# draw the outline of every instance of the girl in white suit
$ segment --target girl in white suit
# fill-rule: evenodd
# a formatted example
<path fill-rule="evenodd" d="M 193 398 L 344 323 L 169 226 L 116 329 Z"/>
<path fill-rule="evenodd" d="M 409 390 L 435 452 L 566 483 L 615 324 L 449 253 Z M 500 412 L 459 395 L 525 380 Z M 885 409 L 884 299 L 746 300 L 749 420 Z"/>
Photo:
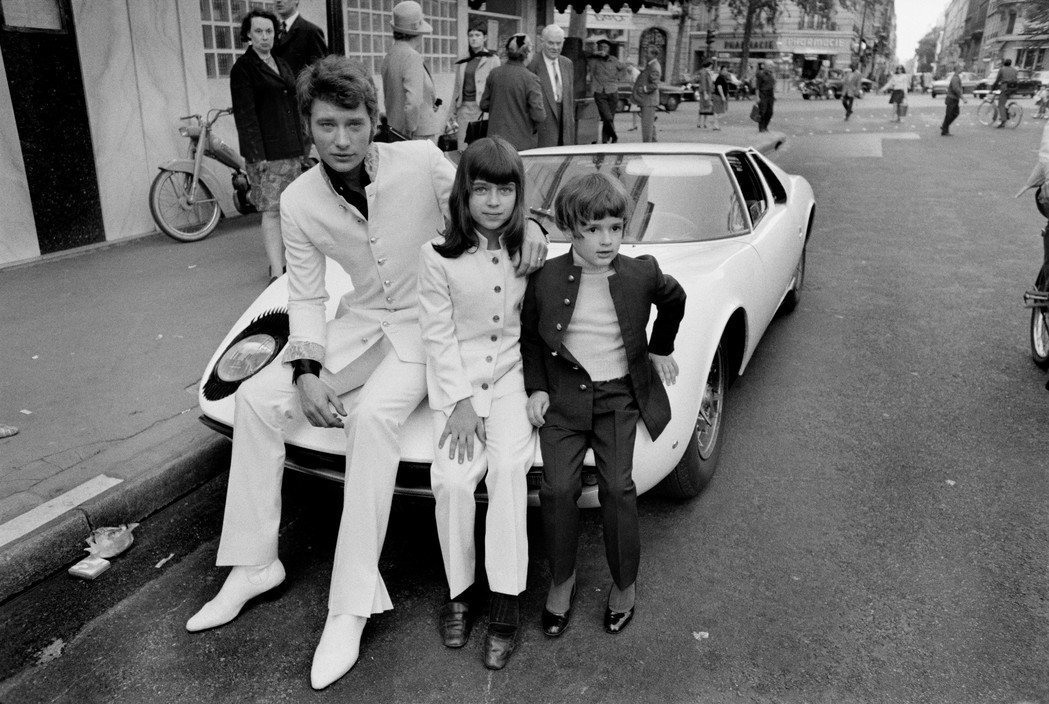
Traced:
<path fill-rule="evenodd" d="M 488 498 L 485 544 L 485 564 L 491 594 L 489 626 L 483 650 L 486 667 L 501 670 L 515 647 L 518 622 L 518 595 L 525 589 L 528 551 L 526 531 L 527 474 L 535 455 L 535 439 L 525 411 L 526 399 L 520 349 L 520 311 L 527 280 L 515 275 L 510 260 L 520 248 L 525 228 L 522 161 L 512 146 L 500 138 L 485 138 L 470 145 L 461 158 L 449 201 L 451 222 L 444 236 L 423 246 L 418 283 L 421 325 L 427 358 L 427 391 L 434 418 L 435 454 L 430 478 L 436 501 L 436 521 L 451 598 L 441 609 L 439 619 L 442 638 L 447 647 L 463 647 L 469 636 L 475 567 L 474 528 L 476 487 L 484 477 Z"/>

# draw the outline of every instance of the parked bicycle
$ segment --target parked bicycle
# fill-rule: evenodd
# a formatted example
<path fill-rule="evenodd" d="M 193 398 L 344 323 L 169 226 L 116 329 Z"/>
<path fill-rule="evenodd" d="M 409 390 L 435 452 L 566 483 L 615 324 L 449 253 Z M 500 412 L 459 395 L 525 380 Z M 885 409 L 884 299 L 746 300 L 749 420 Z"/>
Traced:
<path fill-rule="evenodd" d="M 977 108 L 977 118 L 980 123 L 986 126 L 993 124 L 996 121 L 998 110 L 997 104 L 1000 91 L 995 91 L 987 94 Z M 1014 128 L 1018 127 L 1022 120 L 1024 112 L 1022 107 L 1015 101 L 1009 101 L 1006 106 L 1007 118 L 1005 122 L 1005 127 Z"/>
<path fill-rule="evenodd" d="M 190 157 L 186 159 L 174 159 L 161 165 L 149 191 L 150 212 L 159 229 L 173 238 L 182 241 L 196 241 L 207 237 L 214 229 L 222 216 L 238 212 L 243 214 L 256 211 L 247 196 L 250 188 L 244 168 L 244 161 L 238 153 L 213 133 L 213 126 L 220 117 L 231 114 L 232 108 L 210 110 L 205 118 L 198 114 L 178 118 L 193 123 L 178 127 L 179 133 L 190 140 Z M 233 170 L 231 177 L 232 193 L 222 186 L 220 179 L 204 162 L 204 156 L 213 159 Z"/>

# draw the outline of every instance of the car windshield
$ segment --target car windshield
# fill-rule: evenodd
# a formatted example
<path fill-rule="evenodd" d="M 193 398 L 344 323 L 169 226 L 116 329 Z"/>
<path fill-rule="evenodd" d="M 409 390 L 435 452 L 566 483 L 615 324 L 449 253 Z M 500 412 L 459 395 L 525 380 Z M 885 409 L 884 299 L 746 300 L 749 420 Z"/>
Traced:
<path fill-rule="evenodd" d="M 624 242 L 692 242 L 719 239 L 748 232 L 748 226 L 730 177 L 720 156 L 707 154 L 631 154 L 599 153 L 550 156 L 523 156 L 527 182 L 525 196 L 529 215 L 538 219 L 554 241 L 568 242 L 571 235 L 558 229 L 553 218 L 555 196 L 562 186 L 576 176 L 597 172 L 608 174 L 623 183 L 630 199 Z"/>

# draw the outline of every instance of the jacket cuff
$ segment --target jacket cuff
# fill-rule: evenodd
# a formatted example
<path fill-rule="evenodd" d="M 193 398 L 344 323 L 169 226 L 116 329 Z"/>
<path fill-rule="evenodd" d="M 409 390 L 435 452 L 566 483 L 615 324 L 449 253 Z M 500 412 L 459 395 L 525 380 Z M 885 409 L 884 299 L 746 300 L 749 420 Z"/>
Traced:
<path fill-rule="evenodd" d="M 291 363 L 299 359 L 314 360 L 323 363 L 325 356 L 325 348 L 321 345 L 314 342 L 298 340 L 299 341 L 289 341 L 282 358 L 283 363 Z"/>

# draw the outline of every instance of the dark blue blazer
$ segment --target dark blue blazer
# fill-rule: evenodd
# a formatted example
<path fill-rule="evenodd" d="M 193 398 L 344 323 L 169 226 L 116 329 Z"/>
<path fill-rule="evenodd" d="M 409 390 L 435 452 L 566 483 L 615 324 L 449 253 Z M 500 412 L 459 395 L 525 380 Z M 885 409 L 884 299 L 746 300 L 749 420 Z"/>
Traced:
<path fill-rule="evenodd" d="M 574 265 L 571 252 L 547 261 L 544 267 L 530 276 L 523 304 L 521 343 L 526 388 L 527 392 L 546 391 L 550 396 L 550 407 L 546 415 L 546 423 L 576 430 L 586 430 L 592 427 L 593 403 L 593 384 L 587 373 L 564 345 L 564 337 L 573 316 L 581 277 L 581 268 Z M 686 293 L 675 279 L 662 273 L 656 260 L 649 255 L 633 258 L 620 254 L 612 262 L 614 273 L 607 279 L 625 347 L 631 384 L 641 417 L 653 440 L 664 430 L 672 415 L 665 389 L 647 354 L 668 355 L 674 351 L 674 341 L 685 309 Z M 650 341 L 646 336 L 646 329 L 653 304 L 658 309 Z"/>
<path fill-rule="evenodd" d="M 296 100 L 294 80 L 288 65 L 278 56 L 275 60 L 280 73 L 274 73 L 249 45 L 245 52 L 234 64 L 230 73 L 230 87 L 233 111 L 237 128 L 241 155 L 247 163 L 302 157 L 305 151 L 305 135 Z"/>
<path fill-rule="evenodd" d="M 300 15 L 292 25 L 290 29 L 277 39 L 272 50 L 273 54 L 287 62 L 292 71 L 293 76 L 297 77 L 304 67 L 308 66 L 318 59 L 329 54 L 323 32 L 318 26 L 308 21 Z"/>

